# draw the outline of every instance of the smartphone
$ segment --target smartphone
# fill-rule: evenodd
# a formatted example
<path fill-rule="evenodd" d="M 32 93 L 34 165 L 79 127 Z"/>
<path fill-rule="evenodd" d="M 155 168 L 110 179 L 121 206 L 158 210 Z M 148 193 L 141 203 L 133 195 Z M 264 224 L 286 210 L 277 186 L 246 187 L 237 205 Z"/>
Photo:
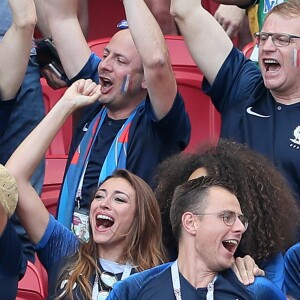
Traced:
<path fill-rule="evenodd" d="M 65 75 L 61 73 L 60 70 L 59 70 L 51 63 L 48 64 L 42 68 L 46 68 L 50 69 L 50 71 L 54 73 L 57 78 L 63 80 L 64 76 Z"/>
<path fill-rule="evenodd" d="M 50 69 L 59 79 L 67 78 L 65 73 L 58 54 L 55 46 L 51 39 L 47 38 L 44 39 L 39 39 L 35 40 L 36 45 L 37 57 L 38 62 L 41 69 L 46 68 Z"/>

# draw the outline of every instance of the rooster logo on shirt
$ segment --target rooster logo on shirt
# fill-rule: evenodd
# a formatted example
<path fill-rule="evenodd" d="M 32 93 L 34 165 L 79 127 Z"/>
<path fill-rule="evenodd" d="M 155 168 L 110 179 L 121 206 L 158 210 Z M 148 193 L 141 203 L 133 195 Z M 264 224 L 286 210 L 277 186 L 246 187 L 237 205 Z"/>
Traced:
<path fill-rule="evenodd" d="M 294 134 L 294 138 L 289 140 L 292 142 L 289 146 L 295 149 L 300 149 L 300 126 L 297 126 L 294 131 L 293 134 Z"/>

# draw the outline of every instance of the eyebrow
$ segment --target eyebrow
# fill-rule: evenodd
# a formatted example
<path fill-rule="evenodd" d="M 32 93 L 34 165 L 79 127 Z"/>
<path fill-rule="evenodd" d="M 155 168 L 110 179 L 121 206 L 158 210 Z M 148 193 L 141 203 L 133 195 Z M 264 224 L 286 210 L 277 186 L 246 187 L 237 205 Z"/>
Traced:
<path fill-rule="evenodd" d="M 113 56 L 120 57 L 121 57 L 127 60 L 128 61 L 129 61 L 128 57 L 123 54 L 115 52 L 114 54 L 113 52 Z M 105 47 L 103 51 L 103 53 L 107 52 L 109 54 L 112 52 L 108 49 L 110 48 Z"/>
<path fill-rule="evenodd" d="M 236 212 L 232 210 L 226 209 L 222 210 L 221 209 L 220 213 L 227 213 L 225 212 L 234 213 L 240 215 L 245 215 L 242 213 Z"/>
<path fill-rule="evenodd" d="M 118 190 L 114 190 L 113 193 L 114 194 L 120 194 L 124 195 L 130 199 L 130 197 L 124 192 Z M 107 193 L 107 189 L 99 188 L 96 193 L 97 195 L 97 192 L 101 191 Z"/>

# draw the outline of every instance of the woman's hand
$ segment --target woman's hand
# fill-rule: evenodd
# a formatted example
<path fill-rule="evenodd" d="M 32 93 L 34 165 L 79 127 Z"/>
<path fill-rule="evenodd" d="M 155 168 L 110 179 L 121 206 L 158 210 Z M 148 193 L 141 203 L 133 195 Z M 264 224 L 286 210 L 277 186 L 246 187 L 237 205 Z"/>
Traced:
<path fill-rule="evenodd" d="M 257 266 L 255 262 L 251 256 L 247 255 L 245 257 L 241 258 L 242 257 L 237 257 L 233 263 L 232 265 L 232 269 L 235 273 L 237 277 L 244 285 L 248 285 L 253 283 L 255 278 L 255 276 L 265 276 L 265 272 Z"/>

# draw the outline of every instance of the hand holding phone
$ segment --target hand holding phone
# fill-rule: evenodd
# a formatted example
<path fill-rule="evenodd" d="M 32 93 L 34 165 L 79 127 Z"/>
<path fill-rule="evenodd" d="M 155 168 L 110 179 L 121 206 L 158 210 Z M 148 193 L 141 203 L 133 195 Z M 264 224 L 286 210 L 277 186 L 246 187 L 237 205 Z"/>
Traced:
<path fill-rule="evenodd" d="M 64 80 L 66 79 L 66 75 L 54 44 L 51 39 L 47 38 L 43 39 L 36 39 L 35 42 L 36 43 L 37 59 L 41 70 L 45 69 L 44 68 L 48 69 L 55 74 L 55 76 L 59 79 Z"/>

